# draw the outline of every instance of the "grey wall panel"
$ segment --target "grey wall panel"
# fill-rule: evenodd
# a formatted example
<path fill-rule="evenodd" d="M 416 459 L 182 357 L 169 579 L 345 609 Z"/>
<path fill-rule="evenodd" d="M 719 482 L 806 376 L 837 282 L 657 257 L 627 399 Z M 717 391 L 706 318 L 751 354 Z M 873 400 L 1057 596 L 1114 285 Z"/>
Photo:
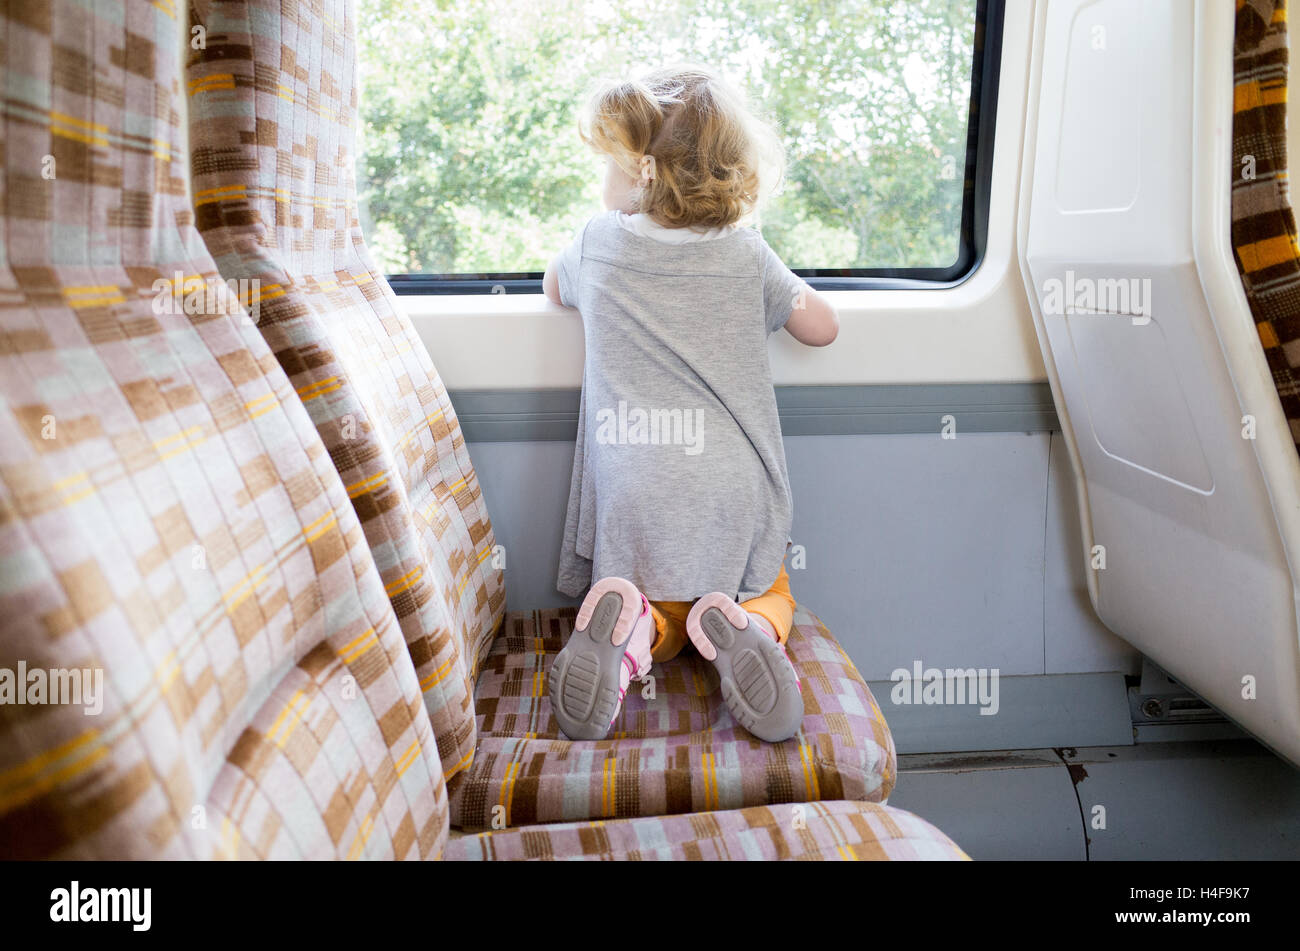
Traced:
<path fill-rule="evenodd" d="M 488 509 L 497 543 L 505 547 L 507 604 L 509 612 L 578 603 L 560 594 L 555 587 L 574 448 L 573 442 L 538 441 L 534 442 L 480 442 L 468 446 Z"/>
<path fill-rule="evenodd" d="M 1117 749 L 1084 749 L 1064 751 L 1074 774 L 1088 836 L 1090 858 L 1131 860 L 1300 859 L 1300 773 L 1251 739 L 1216 743 L 1177 742 L 1142 745 Z M 1098 807 L 1104 808 L 1105 828 L 1097 828 Z M 1215 884 L 1189 881 L 1172 883 L 1198 887 Z"/>
<path fill-rule="evenodd" d="M 949 415 L 960 432 L 1043 432 L 1060 429 L 1048 384 L 980 383 L 855 386 L 783 386 L 776 389 L 783 432 L 787 435 L 822 435 L 938 433 Z"/>
<path fill-rule="evenodd" d="M 1104 673 L 1009 676 L 984 681 L 995 703 L 918 703 L 914 681 L 873 681 L 869 685 L 889 725 L 899 754 L 1003 750 L 1073 746 L 1127 746 L 1135 742 L 1123 675 L 1109 671 Z"/>
<path fill-rule="evenodd" d="M 1029 750 L 996 755 L 900 756 L 898 782 L 888 803 L 921 816 L 939 827 L 975 860 L 1082 860 L 1085 856 L 1085 842 L 1077 799 L 1065 766 L 1051 750 Z"/>
<path fill-rule="evenodd" d="M 1076 490 L 1076 481 L 1065 444 L 1059 433 L 1052 433 L 1048 481 L 1048 503 L 1046 515 L 1046 543 L 1044 606 L 1044 656 L 1046 673 L 1098 671 L 1119 671 L 1136 675 L 1140 672 L 1141 656 L 1137 650 L 1109 630 L 1096 615 L 1089 597 L 1085 573 L 1086 565 Z"/>
<path fill-rule="evenodd" d="M 1065 749 L 1062 757 L 1050 749 L 988 754 L 900 755 L 899 777 L 889 803 L 922 816 L 943 830 L 974 859 L 1075 859 L 1110 860 L 1300 860 L 1300 774 L 1252 740 L 1225 742 L 1180 742 L 1120 747 Z M 1138 887 L 1213 886 L 1213 882 L 1141 883 Z"/>
<path fill-rule="evenodd" d="M 943 439 L 937 432 L 931 435 L 884 435 L 865 437 L 808 436 L 786 438 L 785 445 L 795 504 L 793 541 L 806 549 L 807 567 L 790 571 L 793 595 L 820 615 L 868 680 L 888 680 L 892 671 L 921 661 L 924 666 L 998 668 L 1002 675 L 1043 673 L 1042 576 L 1048 435 L 959 433 L 956 439 Z"/>
<path fill-rule="evenodd" d="M 787 435 L 823 435 L 927 433 L 938 432 L 945 416 L 952 415 L 961 432 L 1044 432 L 1060 429 L 1049 387 L 1044 383 L 977 383 L 973 384 L 780 386 L 775 389 L 783 432 Z M 581 391 L 574 389 L 506 389 L 458 390 L 450 393 L 467 441 L 574 440 Z"/>
<path fill-rule="evenodd" d="M 1099 624 L 1086 597 L 1072 479 L 1064 451 L 1048 462 L 1048 433 L 967 433 L 959 427 L 958 438 L 944 441 L 939 435 L 791 436 L 785 441 L 795 497 L 795 543 L 803 545 L 807 566 L 791 570 L 794 594 L 822 615 L 868 679 L 885 680 L 894 669 L 920 660 L 926 666 L 998 667 L 1002 675 L 1134 670 L 1134 653 Z M 499 541 L 506 548 L 508 609 L 520 610 L 574 603 L 553 589 L 573 452 L 571 440 L 473 442 L 470 447 Z"/>

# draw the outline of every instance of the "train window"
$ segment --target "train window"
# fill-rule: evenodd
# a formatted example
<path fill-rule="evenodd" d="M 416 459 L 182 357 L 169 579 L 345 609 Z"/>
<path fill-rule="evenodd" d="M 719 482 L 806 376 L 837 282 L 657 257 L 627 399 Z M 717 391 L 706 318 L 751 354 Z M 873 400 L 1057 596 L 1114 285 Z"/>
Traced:
<path fill-rule="evenodd" d="M 576 136 L 576 117 L 593 80 L 678 61 L 707 62 L 741 84 L 782 133 L 789 162 L 784 186 L 755 221 L 773 248 L 817 288 L 931 286 L 958 281 L 976 267 L 982 251 L 1002 0 L 837 0 L 792 5 L 776 0 L 650 0 L 630 5 L 603 0 L 362 0 L 359 27 L 362 127 L 357 162 L 362 218 L 372 251 L 398 293 L 463 293 L 540 290 L 541 272 L 585 217 L 600 207 L 599 161 Z"/>

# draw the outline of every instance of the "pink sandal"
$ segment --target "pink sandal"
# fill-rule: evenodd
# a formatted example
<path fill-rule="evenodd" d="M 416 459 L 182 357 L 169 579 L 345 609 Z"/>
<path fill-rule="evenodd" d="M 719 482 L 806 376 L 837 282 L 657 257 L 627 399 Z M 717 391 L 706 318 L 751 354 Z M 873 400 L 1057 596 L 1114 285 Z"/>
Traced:
<path fill-rule="evenodd" d="M 563 734 L 573 740 L 597 740 L 605 737 L 621 709 L 629 682 L 646 676 L 652 665 L 650 651 L 654 626 L 649 604 L 636 586 L 621 577 L 607 577 L 593 585 L 579 609 L 573 633 L 552 666 L 549 679 L 551 705 Z"/>
<path fill-rule="evenodd" d="M 783 645 L 734 600 L 719 592 L 713 592 L 699 599 L 688 614 L 686 625 L 688 636 L 700 654 L 715 665 L 719 673 L 723 697 L 733 717 L 758 738 L 773 743 L 791 738 L 798 732 L 804 713 L 800 681 Z"/>

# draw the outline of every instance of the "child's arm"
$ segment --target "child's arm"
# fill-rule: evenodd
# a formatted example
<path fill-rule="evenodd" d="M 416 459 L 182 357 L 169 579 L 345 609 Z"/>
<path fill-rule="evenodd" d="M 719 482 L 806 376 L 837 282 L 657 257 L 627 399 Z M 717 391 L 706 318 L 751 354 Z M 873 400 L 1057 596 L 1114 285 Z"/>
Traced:
<path fill-rule="evenodd" d="M 826 298 L 805 284 L 795 303 L 784 328 L 797 340 L 807 346 L 822 347 L 828 345 L 836 339 L 839 327 L 838 314 Z"/>
<path fill-rule="evenodd" d="M 797 340 L 805 345 L 817 347 L 827 346 L 835 340 L 839 329 L 838 315 L 827 299 L 790 270 L 760 236 L 760 266 L 767 331 L 771 334 L 783 327 Z"/>
<path fill-rule="evenodd" d="M 556 304 L 563 306 L 560 295 L 558 274 L 557 267 L 559 258 L 551 260 L 544 274 L 543 281 L 543 290 L 546 297 Z"/>

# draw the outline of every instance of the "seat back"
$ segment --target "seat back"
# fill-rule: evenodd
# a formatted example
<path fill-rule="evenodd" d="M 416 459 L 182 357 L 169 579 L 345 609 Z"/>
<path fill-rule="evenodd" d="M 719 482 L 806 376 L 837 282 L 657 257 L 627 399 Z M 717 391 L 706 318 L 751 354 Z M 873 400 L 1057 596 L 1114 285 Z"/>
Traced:
<path fill-rule="evenodd" d="M 1091 596 L 1100 619 L 1168 672 L 1283 755 L 1300 764 L 1300 459 L 1260 341 L 1270 330 L 1251 316 L 1230 242 L 1234 182 L 1244 174 L 1269 176 L 1268 164 L 1233 167 L 1233 6 L 1216 1 L 1059 0 L 1039 8 L 1021 201 L 1021 259 L 1043 355 L 1078 482 Z M 1259 82 L 1248 79 L 1235 89 L 1238 108 L 1260 94 L 1284 95 L 1285 71 L 1273 65 Z M 1248 255 L 1274 253 L 1273 247 L 1238 253 L 1257 292 Z M 1294 286 L 1281 298 L 1288 307 L 1296 300 Z"/>
<path fill-rule="evenodd" d="M 4 61 L 3 246 L 0 250 L 0 841 L 6 858 L 281 857 L 436 857 L 447 836 L 446 792 L 432 732 L 397 623 L 352 505 L 311 421 L 265 341 L 225 289 L 192 224 L 180 106 L 181 32 L 173 4 L 136 0 L 90 6 L 70 0 L 27 0 L 7 5 L 0 19 L 0 60 Z"/>
<path fill-rule="evenodd" d="M 469 764 L 475 745 L 473 686 L 482 658 L 504 612 L 504 584 L 487 511 L 452 405 L 420 339 L 367 252 L 358 222 L 353 160 L 356 114 L 355 5 L 349 0 L 305 4 L 283 0 L 198 0 L 191 5 L 193 25 L 204 28 L 205 46 L 191 52 L 187 77 L 197 224 L 224 278 L 261 280 L 257 324 L 308 409 L 357 510 L 414 661 L 450 783 Z"/>

